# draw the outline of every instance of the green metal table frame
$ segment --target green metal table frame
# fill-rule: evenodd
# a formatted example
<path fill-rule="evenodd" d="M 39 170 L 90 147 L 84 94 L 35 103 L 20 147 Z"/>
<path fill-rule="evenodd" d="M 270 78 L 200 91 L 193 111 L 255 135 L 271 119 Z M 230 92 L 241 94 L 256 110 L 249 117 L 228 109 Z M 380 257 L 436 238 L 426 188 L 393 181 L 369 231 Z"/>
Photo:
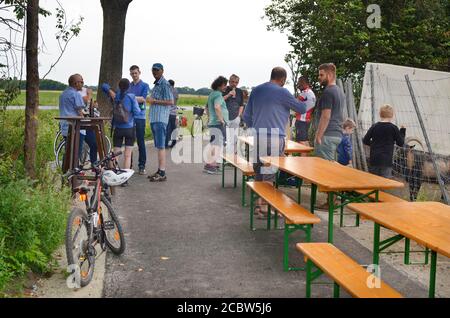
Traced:
<path fill-rule="evenodd" d="M 432 250 L 431 251 L 427 248 L 423 251 L 410 251 L 410 239 L 407 238 L 399 234 L 389 238 L 382 241 L 380 239 L 381 225 L 375 222 L 374 223 L 374 232 L 373 255 L 373 264 L 379 265 L 379 260 L 381 252 L 386 249 L 392 245 L 405 238 L 405 251 L 404 264 L 416 264 L 427 265 L 429 261 L 429 253 L 431 253 L 430 275 L 429 288 L 429 298 L 435 298 L 435 290 L 437 258 L 437 252 Z M 425 253 L 425 259 L 424 263 L 410 263 L 410 253 L 416 253 Z M 397 253 L 397 252 L 391 252 L 389 253 Z M 404 252 L 398 252 L 399 254 Z"/>
<path fill-rule="evenodd" d="M 246 182 L 254 178 L 253 176 L 242 173 L 242 186 L 241 199 L 241 203 L 243 207 L 246 206 Z M 225 188 L 225 166 L 227 166 L 227 161 L 223 158 L 222 165 L 222 188 Z M 238 168 L 231 164 L 230 164 L 234 169 L 234 177 L 233 188 L 237 188 L 237 172 Z"/>
<path fill-rule="evenodd" d="M 319 277 L 324 273 L 322 270 L 315 266 L 315 264 L 308 258 L 306 261 L 306 298 L 311 298 L 311 287 L 313 284 L 318 285 L 330 285 L 330 283 L 313 283 L 313 281 L 317 279 Z M 335 282 L 331 284 L 333 284 L 333 297 L 335 298 L 339 298 L 340 296 L 340 286 Z"/>
<path fill-rule="evenodd" d="M 311 242 L 311 232 L 312 224 L 287 224 L 285 218 L 284 224 L 284 228 L 278 228 L 278 213 L 275 209 L 274 220 L 274 229 L 284 229 L 283 250 L 283 267 L 284 271 L 293 271 L 306 270 L 302 267 L 289 267 L 289 235 L 299 230 L 305 232 L 306 236 L 306 242 Z M 254 226 L 254 212 L 255 202 L 260 196 L 252 190 L 250 190 L 250 230 L 255 231 L 256 229 Z M 271 211 L 272 207 L 268 203 L 268 208 L 267 225 L 266 230 L 271 230 Z"/>

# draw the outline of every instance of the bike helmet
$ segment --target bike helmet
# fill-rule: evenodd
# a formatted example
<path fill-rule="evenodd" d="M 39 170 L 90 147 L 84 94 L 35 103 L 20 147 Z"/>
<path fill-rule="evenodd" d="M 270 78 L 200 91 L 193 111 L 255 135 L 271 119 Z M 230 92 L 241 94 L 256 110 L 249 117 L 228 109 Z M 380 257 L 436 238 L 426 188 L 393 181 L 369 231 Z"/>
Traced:
<path fill-rule="evenodd" d="M 117 186 L 122 184 L 129 180 L 134 173 L 134 170 L 130 169 L 121 169 L 116 171 L 112 170 L 108 170 L 104 171 L 102 178 L 103 178 L 103 182 L 110 186 Z"/>

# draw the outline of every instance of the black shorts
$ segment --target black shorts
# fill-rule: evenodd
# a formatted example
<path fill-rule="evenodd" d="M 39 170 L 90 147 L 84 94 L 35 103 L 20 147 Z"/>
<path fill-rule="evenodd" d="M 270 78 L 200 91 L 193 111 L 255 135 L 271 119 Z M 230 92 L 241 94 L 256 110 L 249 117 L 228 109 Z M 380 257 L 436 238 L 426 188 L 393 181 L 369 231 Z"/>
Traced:
<path fill-rule="evenodd" d="M 296 130 L 296 142 L 304 141 L 308 141 L 309 139 L 308 137 L 309 123 L 302 121 L 296 120 L 295 124 Z"/>
<path fill-rule="evenodd" d="M 121 148 L 123 145 L 124 138 L 125 140 L 125 146 L 130 146 L 130 147 L 134 146 L 135 139 L 136 139 L 135 129 L 134 127 L 132 128 L 116 128 L 114 129 L 113 140 L 113 146 L 117 148 Z"/>

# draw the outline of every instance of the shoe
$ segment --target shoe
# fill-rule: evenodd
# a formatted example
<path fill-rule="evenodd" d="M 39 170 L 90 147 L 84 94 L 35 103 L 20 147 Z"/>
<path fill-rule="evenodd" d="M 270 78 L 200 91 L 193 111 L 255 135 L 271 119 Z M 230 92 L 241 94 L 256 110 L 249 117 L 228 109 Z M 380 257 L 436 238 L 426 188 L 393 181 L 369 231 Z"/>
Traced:
<path fill-rule="evenodd" d="M 150 179 L 150 182 L 160 182 L 165 181 L 167 180 L 167 176 L 166 175 L 162 176 L 157 172 L 154 176 L 153 174 L 149 179 Z"/>
<path fill-rule="evenodd" d="M 217 170 L 216 167 L 212 166 L 213 165 L 206 164 L 203 169 L 203 172 L 210 174 L 217 174 Z"/>
<path fill-rule="evenodd" d="M 157 175 L 159 171 L 155 172 L 154 174 L 150 175 L 147 176 L 148 179 L 152 179 L 153 178 Z"/>
<path fill-rule="evenodd" d="M 143 168 L 139 168 L 139 174 L 141 175 L 145 175 L 146 174 L 146 170 Z"/>

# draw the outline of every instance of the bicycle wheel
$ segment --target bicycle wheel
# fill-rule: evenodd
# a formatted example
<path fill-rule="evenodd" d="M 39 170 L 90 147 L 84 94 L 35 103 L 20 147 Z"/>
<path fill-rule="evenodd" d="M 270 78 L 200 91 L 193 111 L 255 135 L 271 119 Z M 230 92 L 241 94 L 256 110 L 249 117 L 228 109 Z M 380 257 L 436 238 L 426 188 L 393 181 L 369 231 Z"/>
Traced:
<path fill-rule="evenodd" d="M 58 147 L 60 143 L 64 140 L 64 136 L 63 138 L 61 130 L 59 130 L 56 135 L 54 141 L 53 147 L 55 156 L 56 156 Z"/>
<path fill-rule="evenodd" d="M 75 280 L 77 286 L 83 287 L 89 284 L 93 277 L 95 262 L 95 253 L 94 248 L 89 243 L 91 233 L 87 213 L 79 208 L 74 208 L 70 213 L 67 224 L 66 230 L 65 241 L 67 260 L 69 266 L 74 266 L 77 268 L 71 268 L 73 277 Z"/>
<path fill-rule="evenodd" d="M 105 233 L 105 240 L 107 245 L 114 254 L 118 255 L 122 254 L 125 250 L 126 245 L 123 230 L 118 218 L 110 201 L 104 196 L 102 196 L 101 201 L 101 220 L 103 232 Z"/>
<path fill-rule="evenodd" d="M 204 127 L 202 119 L 199 117 L 197 117 L 193 122 L 191 128 L 191 133 L 192 137 L 194 137 L 198 135 L 202 135 Z"/>
<path fill-rule="evenodd" d="M 56 165 L 58 168 L 62 168 L 63 166 L 63 162 L 65 154 L 66 142 L 65 140 L 62 140 L 58 146 L 57 149 L 55 156 Z"/>
<path fill-rule="evenodd" d="M 106 152 L 109 153 L 111 152 L 112 147 L 110 139 L 105 135 L 104 137 L 105 137 L 106 148 Z"/>

